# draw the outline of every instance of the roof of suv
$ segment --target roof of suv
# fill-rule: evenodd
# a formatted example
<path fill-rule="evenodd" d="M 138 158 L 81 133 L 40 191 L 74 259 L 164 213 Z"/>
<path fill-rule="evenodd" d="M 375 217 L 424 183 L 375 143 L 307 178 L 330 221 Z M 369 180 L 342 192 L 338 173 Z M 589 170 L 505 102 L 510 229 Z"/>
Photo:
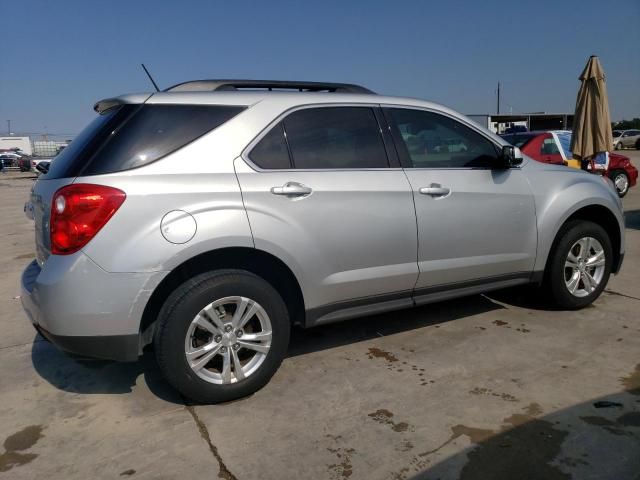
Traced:
<path fill-rule="evenodd" d="M 308 104 L 381 104 L 428 108 L 444 112 L 465 122 L 477 126 L 474 122 L 458 112 L 439 104 L 414 98 L 379 95 L 362 86 L 350 84 L 318 82 L 258 80 L 197 80 L 176 85 L 160 92 L 154 92 L 131 94 L 101 100 L 95 104 L 94 110 L 102 112 L 118 104 L 136 103 L 161 104 L 186 104 L 252 106 L 264 101 L 272 102 L 285 109 Z"/>

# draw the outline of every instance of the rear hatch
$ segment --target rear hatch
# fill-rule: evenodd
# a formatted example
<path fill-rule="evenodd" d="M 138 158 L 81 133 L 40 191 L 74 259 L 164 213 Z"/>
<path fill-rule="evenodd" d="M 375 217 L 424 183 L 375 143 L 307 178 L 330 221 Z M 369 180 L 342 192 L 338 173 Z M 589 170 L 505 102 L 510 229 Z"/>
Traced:
<path fill-rule="evenodd" d="M 144 104 L 150 95 L 125 96 L 98 102 L 95 108 L 99 115 L 51 162 L 48 173 L 41 175 L 34 185 L 26 211 L 32 214 L 35 225 L 37 261 L 42 265 L 51 253 L 50 226 L 50 216 L 52 200 L 57 190 L 74 182 L 77 178 L 125 171 L 146 165 L 168 155 L 224 123 L 243 110 L 245 106 L 173 104 Z"/>

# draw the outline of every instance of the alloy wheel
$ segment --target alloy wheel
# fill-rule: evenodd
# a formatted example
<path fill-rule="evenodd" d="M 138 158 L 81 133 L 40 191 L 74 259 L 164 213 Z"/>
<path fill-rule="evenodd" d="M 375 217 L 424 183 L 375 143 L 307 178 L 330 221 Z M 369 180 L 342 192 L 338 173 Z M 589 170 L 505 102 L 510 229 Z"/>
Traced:
<path fill-rule="evenodd" d="M 596 290 L 602 281 L 604 275 L 606 259 L 604 249 L 601 243 L 596 239 L 592 237 L 583 237 L 574 243 L 569 250 L 565 263 L 564 274 L 565 285 L 570 293 L 577 297 L 586 297 Z"/>
<path fill-rule="evenodd" d="M 615 175 L 613 181 L 617 190 L 619 194 L 624 195 L 627 191 L 629 187 L 629 180 L 626 174 L 621 172 Z"/>
<path fill-rule="evenodd" d="M 195 317 L 190 324 L 185 337 L 185 355 L 187 363 L 193 372 L 205 381 L 216 384 L 231 384 L 245 379 L 257 371 L 265 360 L 271 346 L 272 332 L 271 322 L 264 308 L 258 302 L 246 297 L 235 296 L 218 299 L 204 307 Z"/>

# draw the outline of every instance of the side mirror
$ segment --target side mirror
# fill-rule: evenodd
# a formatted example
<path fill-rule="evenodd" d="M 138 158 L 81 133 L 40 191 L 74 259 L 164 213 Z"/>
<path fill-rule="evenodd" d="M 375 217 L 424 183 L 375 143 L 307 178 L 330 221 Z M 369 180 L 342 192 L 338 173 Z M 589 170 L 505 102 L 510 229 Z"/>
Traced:
<path fill-rule="evenodd" d="M 511 145 L 507 145 L 502 147 L 500 158 L 501 168 L 509 168 L 520 165 L 523 160 L 522 154 L 519 148 Z"/>
<path fill-rule="evenodd" d="M 43 175 L 48 173 L 50 166 L 50 162 L 41 162 L 36 166 L 36 170 L 42 174 L 44 174 Z"/>

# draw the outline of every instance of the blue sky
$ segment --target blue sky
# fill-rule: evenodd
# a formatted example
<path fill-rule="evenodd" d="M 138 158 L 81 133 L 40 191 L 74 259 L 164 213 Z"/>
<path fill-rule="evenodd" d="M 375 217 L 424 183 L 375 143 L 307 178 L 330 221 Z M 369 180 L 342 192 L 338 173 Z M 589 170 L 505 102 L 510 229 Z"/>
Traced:
<path fill-rule="evenodd" d="M 590 54 L 598 54 L 606 71 L 612 119 L 640 117 L 640 0 L 492 1 L 313 1 L 225 2 L 197 0 L 167 1 L 67 1 L 0 0 L 0 16 L 3 26 L 0 62 L 0 133 L 6 133 L 6 119 L 11 119 L 14 132 L 76 133 L 93 117 L 92 106 L 97 99 L 122 93 L 151 90 L 139 64 L 145 62 L 162 88 L 189 79 L 230 77 L 345 81 L 360 83 L 380 93 L 418 97 L 446 104 L 464 113 L 494 112 L 496 82 L 502 81 L 502 111 L 572 112 L 579 83 L 577 78 Z"/>

